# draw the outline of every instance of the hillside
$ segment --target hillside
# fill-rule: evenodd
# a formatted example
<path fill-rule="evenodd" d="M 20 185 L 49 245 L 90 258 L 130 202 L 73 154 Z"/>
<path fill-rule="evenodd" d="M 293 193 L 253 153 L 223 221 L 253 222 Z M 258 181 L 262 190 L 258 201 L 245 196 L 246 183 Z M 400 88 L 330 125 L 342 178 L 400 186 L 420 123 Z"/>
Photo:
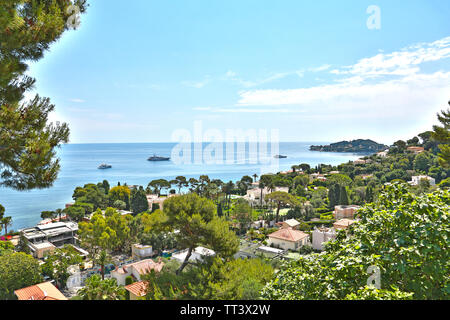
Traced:
<path fill-rule="evenodd" d="M 388 148 L 388 146 L 381 144 L 369 139 L 363 140 L 365 139 L 357 139 L 359 140 L 347 141 L 343 141 L 335 143 L 329 145 L 325 145 L 311 146 L 310 149 L 311 151 L 332 152 L 353 152 L 357 153 L 362 152 L 366 153 L 373 152 L 373 153 L 377 152 L 382 151 Z"/>

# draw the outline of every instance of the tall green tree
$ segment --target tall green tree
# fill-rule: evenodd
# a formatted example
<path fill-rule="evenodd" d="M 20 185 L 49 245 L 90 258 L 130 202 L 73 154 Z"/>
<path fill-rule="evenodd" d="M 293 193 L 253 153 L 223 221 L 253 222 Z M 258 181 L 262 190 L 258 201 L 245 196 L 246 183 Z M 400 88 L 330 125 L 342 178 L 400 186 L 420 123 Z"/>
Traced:
<path fill-rule="evenodd" d="M 67 20 L 73 14 L 67 10 L 71 2 L 64 0 L 3 0 L 0 5 L 0 180 L 0 185 L 20 190 L 25 190 L 50 187 L 56 179 L 60 168 L 59 159 L 56 158 L 56 150 L 61 144 L 69 142 L 69 129 L 66 123 L 48 123 L 48 116 L 55 108 L 48 98 L 42 98 L 38 95 L 29 101 L 25 101 L 25 93 L 34 87 L 35 79 L 26 75 L 29 62 L 40 60 L 53 43 L 58 40 L 67 29 Z M 85 12 L 86 6 L 84 1 L 79 0 L 74 2 L 79 6 L 81 12 Z"/>
<path fill-rule="evenodd" d="M 138 188 L 140 189 L 133 189 L 131 193 L 131 200 L 130 207 L 132 212 L 136 214 L 144 212 L 149 210 L 149 206 L 145 190 L 141 187 Z"/>
<path fill-rule="evenodd" d="M 280 221 L 279 220 L 279 213 L 282 206 L 286 206 L 288 205 L 293 207 L 298 205 L 299 207 L 300 203 L 295 197 L 288 193 L 284 192 L 277 191 L 267 195 L 265 196 L 266 201 L 272 201 L 276 203 L 277 210 L 276 213 L 276 222 Z"/>
<path fill-rule="evenodd" d="M 450 168 L 450 109 L 445 110 L 447 111 L 442 111 L 441 114 L 438 114 L 438 119 L 442 126 L 437 125 L 433 126 L 432 139 L 439 143 L 439 148 L 441 152 L 439 154 L 439 163 L 445 168 Z M 450 106 L 450 100 L 449 103 Z"/>
<path fill-rule="evenodd" d="M 8 227 L 12 225 L 12 217 L 8 216 L 9 217 L 3 217 L 0 221 L 0 223 L 3 227 L 5 231 L 4 235 L 6 236 L 8 233 Z"/>
<path fill-rule="evenodd" d="M 129 210 L 130 208 L 130 202 L 131 190 L 126 186 L 117 186 L 112 188 L 111 188 L 108 195 L 110 204 L 113 205 L 115 201 L 119 200 L 125 202 L 126 206 L 126 209 Z"/>
<path fill-rule="evenodd" d="M 171 182 L 172 184 L 177 186 L 178 190 L 178 194 L 181 194 L 181 189 L 188 186 L 189 184 L 186 178 L 187 177 L 182 176 L 178 176 L 173 180 Z"/>
<path fill-rule="evenodd" d="M 161 191 L 165 189 L 169 189 L 171 187 L 171 183 L 168 181 L 164 179 L 155 179 L 157 180 L 152 180 L 148 185 L 147 190 L 159 196 L 161 195 Z"/>
<path fill-rule="evenodd" d="M 164 204 L 164 214 L 168 217 L 164 224 L 173 230 L 179 230 L 176 236 L 179 247 L 188 250 L 185 260 L 176 273 L 181 273 L 188 263 L 194 249 L 198 246 L 205 246 L 215 251 L 217 255 L 225 258 L 230 257 L 237 251 L 239 242 L 235 234 L 229 228 L 228 222 L 217 216 L 214 203 L 207 199 L 203 198 L 194 193 L 167 199 Z"/>
<path fill-rule="evenodd" d="M 347 188 L 344 186 L 340 186 L 339 201 L 339 205 L 349 205 L 350 201 L 349 202 L 349 197 L 347 192 Z"/>

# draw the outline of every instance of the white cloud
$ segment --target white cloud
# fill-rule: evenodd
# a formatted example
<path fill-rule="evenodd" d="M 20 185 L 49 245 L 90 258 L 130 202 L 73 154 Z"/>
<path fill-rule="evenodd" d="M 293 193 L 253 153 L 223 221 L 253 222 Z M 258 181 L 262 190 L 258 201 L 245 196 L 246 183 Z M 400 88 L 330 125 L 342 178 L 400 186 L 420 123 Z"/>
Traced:
<path fill-rule="evenodd" d="M 446 71 L 422 72 L 421 67 L 422 63 L 442 60 L 450 57 L 450 37 L 430 43 L 424 43 L 406 48 L 400 51 L 387 54 L 381 53 L 373 57 L 362 59 L 353 65 L 331 70 L 330 73 L 337 75 L 339 78 L 327 84 L 303 88 L 280 90 L 247 90 L 239 93 L 240 97 L 236 108 L 248 107 L 275 106 L 280 107 L 292 104 L 298 110 L 308 110 L 311 115 L 325 115 L 330 112 L 334 114 L 364 117 L 369 114 L 374 117 L 385 117 L 404 114 L 409 117 L 413 111 L 420 112 L 421 109 L 437 110 L 450 98 L 450 72 Z"/>
<path fill-rule="evenodd" d="M 75 99 L 70 99 L 70 102 L 79 103 L 84 103 L 85 101 L 85 100 L 77 98 L 73 98 Z"/>
<path fill-rule="evenodd" d="M 289 76 L 297 76 L 302 78 L 304 74 L 304 70 L 300 70 L 285 72 L 273 73 L 263 78 L 256 80 L 245 80 L 238 76 L 236 72 L 229 70 L 225 75 L 224 79 L 227 80 L 233 81 L 246 88 L 254 87 L 280 80 Z"/>
<path fill-rule="evenodd" d="M 310 68 L 309 71 L 314 72 L 320 72 L 328 70 L 328 69 L 332 67 L 331 66 L 330 64 L 325 64 L 316 68 Z"/>
<path fill-rule="evenodd" d="M 200 81 L 183 81 L 180 83 L 184 86 L 193 88 L 200 89 L 204 87 L 211 82 L 211 80 L 210 76 L 205 76 L 204 80 Z"/>
<path fill-rule="evenodd" d="M 219 113 L 287 113 L 304 112 L 300 110 L 287 109 L 271 108 L 262 108 L 258 109 L 252 108 L 218 108 L 216 109 L 212 109 L 212 112 Z"/>
<path fill-rule="evenodd" d="M 349 74 L 367 76 L 398 75 L 407 75 L 417 73 L 420 71 L 419 65 L 425 62 L 429 62 L 441 60 L 450 57 L 450 37 L 447 37 L 431 43 L 423 43 L 411 46 L 396 52 L 390 53 L 391 54 L 380 53 L 373 57 L 362 59 L 354 65 L 345 67 L 341 70 L 333 70 L 332 73 L 337 74 Z"/>

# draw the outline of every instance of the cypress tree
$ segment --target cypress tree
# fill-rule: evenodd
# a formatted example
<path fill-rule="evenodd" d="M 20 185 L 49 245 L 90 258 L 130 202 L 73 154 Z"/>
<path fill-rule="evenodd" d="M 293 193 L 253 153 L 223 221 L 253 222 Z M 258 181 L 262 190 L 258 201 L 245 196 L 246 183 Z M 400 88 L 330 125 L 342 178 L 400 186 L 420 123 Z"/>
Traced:
<path fill-rule="evenodd" d="M 349 199 L 346 187 L 345 186 L 341 186 L 340 189 L 340 197 L 339 204 L 342 205 L 349 205 Z"/>

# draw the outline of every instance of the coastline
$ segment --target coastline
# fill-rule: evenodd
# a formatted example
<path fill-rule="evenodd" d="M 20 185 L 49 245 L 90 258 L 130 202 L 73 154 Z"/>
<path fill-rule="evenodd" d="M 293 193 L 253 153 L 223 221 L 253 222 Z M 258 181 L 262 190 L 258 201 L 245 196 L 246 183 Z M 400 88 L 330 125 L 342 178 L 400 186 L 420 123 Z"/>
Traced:
<path fill-rule="evenodd" d="M 235 181 L 241 179 L 245 175 L 261 174 L 261 164 L 246 164 L 218 165 L 202 164 L 174 165 L 172 161 L 155 163 L 146 161 L 149 155 L 155 153 L 163 155 L 169 155 L 175 143 L 118 143 L 116 144 L 72 144 L 64 145 L 59 151 L 58 155 L 61 159 L 61 171 L 55 184 L 49 189 L 35 190 L 22 192 L 1 188 L 2 194 L 0 201 L 13 218 L 12 230 L 17 230 L 36 225 L 40 220 L 41 211 L 63 208 L 66 203 L 72 202 L 72 193 L 75 187 L 90 183 L 96 183 L 105 179 L 112 184 L 123 183 L 146 186 L 151 180 L 160 178 L 172 179 L 179 175 L 189 178 L 205 174 L 214 179 L 221 179 L 225 181 Z M 337 165 L 363 156 L 362 154 L 344 153 L 320 153 L 309 151 L 310 142 L 298 142 L 294 143 L 282 142 L 280 146 L 280 153 L 287 155 L 288 159 L 279 159 L 278 171 L 290 170 L 291 166 L 306 163 L 314 166 L 320 163 Z M 97 170 L 98 165 L 106 161 L 114 167 L 109 170 Z"/>

